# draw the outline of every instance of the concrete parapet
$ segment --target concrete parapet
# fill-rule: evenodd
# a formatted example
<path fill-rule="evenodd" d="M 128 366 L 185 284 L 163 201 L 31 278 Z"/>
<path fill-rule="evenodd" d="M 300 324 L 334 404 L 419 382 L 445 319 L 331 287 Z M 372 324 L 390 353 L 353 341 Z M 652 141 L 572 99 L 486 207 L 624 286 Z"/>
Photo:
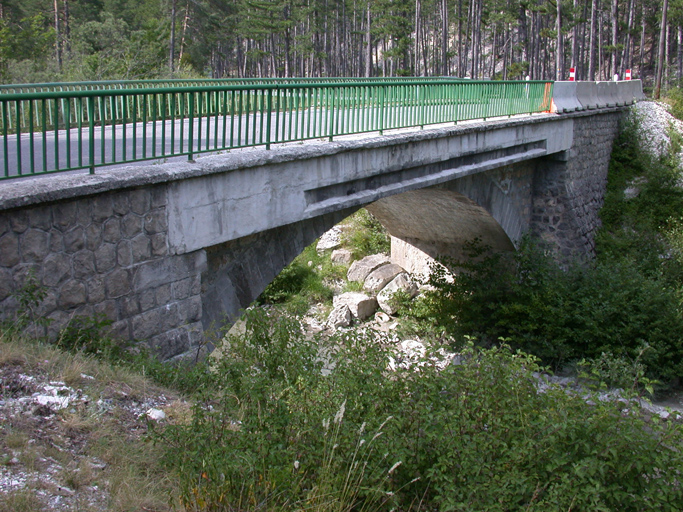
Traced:
<path fill-rule="evenodd" d="M 598 104 L 598 108 L 611 107 L 617 106 L 617 83 L 612 81 L 607 81 L 603 82 L 597 82 Z"/>
<path fill-rule="evenodd" d="M 584 110 L 584 106 L 579 101 L 577 97 L 577 86 L 578 82 L 572 81 L 559 81 L 554 83 L 553 88 L 553 94 L 551 111 L 558 113 L 571 112 L 579 110 Z"/>
<path fill-rule="evenodd" d="M 599 104 L 597 83 L 593 82 L 577 82 L 577 99 L 585 109 L 597 109 Z"/>
<path fill-rule="evenodd" d="M 642 84 L 642 80 L 632 80 L 628 82 L 631 84 L 631 93 L 635 100 L 636 101 L 641 101 L 647 99 L 643 92 Z"/>

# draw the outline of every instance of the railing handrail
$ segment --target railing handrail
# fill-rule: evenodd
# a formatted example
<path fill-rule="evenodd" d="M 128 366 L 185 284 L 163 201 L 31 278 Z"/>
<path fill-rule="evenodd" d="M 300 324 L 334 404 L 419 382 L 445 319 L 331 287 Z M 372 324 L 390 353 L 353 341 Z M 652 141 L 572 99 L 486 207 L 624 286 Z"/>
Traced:
<path fill-rule="evenodd" d="M 0 179 L 87 168 L 93 173 L 96 167 L 183 155 L 191 159 L 198 153 L 261 145 L 269 148 L 271 144 L 378 131 L 481 118 L 549 111 L 553 83 L 549 81 L 487 81 L 403 77 L 389 80 L 312 81 L 249 83 L 201 81 L 194 85 L 181 81 L 170 87 L 143 87 L 0 93 L 0 166 Z"/>
<path fill-rule="evenodd" d="M 140 88 L 138 84 L 147 85 L 170 84 L 183 83 L 196 84 L 207 83 L 228 84 L 233 83 L 237 84 L 282 83 L 337 83 L 343 81 L 349 83 L 365 82 L 378 83 L 389 83 L 405 81 L 421 81 L 427 79 L 435 81 L 463 81 L 472 82 L 472 80 L 456 77 L 436 76 L 434 77 L 303 77 L 251 78 L 228 78 L 212 79 L 208 78 L 178 79 L 115 80 L 95 81 L 57 82 L 13 84 L 0 84 L 0 90 L 15 89 L 39 89 L 62 88 L 62 90 L 72 90 L 79 87 L 87 87 L 100 88 L 95 90 L 102 90 L 107 86 L 127 86 L 131 88 Z"/>
<path fill-rule="evenodd" d="M 280 83 L 266 84 L 251 84 L 184 86 L 124 89 L 97 89 L 36 92 L 8 93 L 0 93 L 0 101 L 20 100 L 63 99 L 85 97 L 127 96 L 147 94 L 194 93 L 239 90 L 270 90 L 315 88 L 319 89 L 330 88 L 359 87 L 379 87 L 387 85 L 384 83 L 359 81 L 357 82 L 314 83 L 302 83 L 284 84 Z M 476 85 L 483 85 L 494 84 L 497 88 L 504 84 L 542 84 L 553 83 L 547 80 L 511 81 L 499 81 L 469 80 L 465 81 L 429 80 L 413 81 L 408 80 L 404 81 L 392 81 L 390 86 L 417 86 L 442 85 L 451 83 L 457 85 L 469 84 Z"/>

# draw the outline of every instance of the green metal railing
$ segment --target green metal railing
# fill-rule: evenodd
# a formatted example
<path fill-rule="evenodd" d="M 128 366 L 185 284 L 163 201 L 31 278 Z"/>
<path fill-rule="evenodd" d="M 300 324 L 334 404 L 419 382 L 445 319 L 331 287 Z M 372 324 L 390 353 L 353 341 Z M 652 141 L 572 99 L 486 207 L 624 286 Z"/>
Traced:
<path fill-rule="evenodd" d="M 217 84 L 167 85 L 172 82 L 143 82 L 147 87 L 140 88 L 128 82 L 99 84 L 103 89 L 88 88 L 94 83 L 58 85 L 76 90 L 57 90 L 57 84 L 49 84 L 38 92 L 7 92 L 0 88 L 0 152 L 4 158 L 0 179 L 88 168 L 93 173 L 97 167 L 145 160 L 184 156 L 192 159 L 196 154 L 235 148 L 305 140 L 351 134 L 483 118 L 548 111 L 552 94 L 552 82 L 531 81 L 517 82 L 494 82 L 418 79 L 332 82 L 328 79 L 318 82 L 292 80 L 287 84 L 281 80 L 250 84 L 221 81 Z"/>

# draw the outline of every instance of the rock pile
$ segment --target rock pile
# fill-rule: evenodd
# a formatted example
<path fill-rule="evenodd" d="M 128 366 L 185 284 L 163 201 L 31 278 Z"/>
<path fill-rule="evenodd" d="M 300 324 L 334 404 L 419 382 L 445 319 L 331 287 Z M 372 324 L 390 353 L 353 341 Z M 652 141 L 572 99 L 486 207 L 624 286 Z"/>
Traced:
<path fill-rule="evenodd" d="M 652 101 L 642 101 L 633 106 L 633 115 L 637 121 L 639 145 L 653 157 L 658 158 L 663 156 L 670 152 L 671 146 L 670 131 L 675 130 L 678 134 L 683 136 L 683 122 L 677 119 L 671 115 L 664 104 Z M 683 151 L 678 154 L 679 159 L 683 160 Z"/>
<path fill-rule="evenodd" d="M 383 319 L 388 320 L 388 315 L 396 314 L 396 306 L 392 299 L 395 293 L 404 292 L 411 298 L 418 294 L 418 286 L 408 273 L 400 266 L 391 262 L 387 255 L 378 254 L 368 256 L 351 264 L 347 273 L 347 280 L 363 284 L 363 292 L 346 292 L 333 298 L 333 310 L 329 315 L 327 321 L 328 326 L 333 329 L 352 326 L 354 320 L 363 321 L 370 317 L 380 309 L 384 312 Z"/>

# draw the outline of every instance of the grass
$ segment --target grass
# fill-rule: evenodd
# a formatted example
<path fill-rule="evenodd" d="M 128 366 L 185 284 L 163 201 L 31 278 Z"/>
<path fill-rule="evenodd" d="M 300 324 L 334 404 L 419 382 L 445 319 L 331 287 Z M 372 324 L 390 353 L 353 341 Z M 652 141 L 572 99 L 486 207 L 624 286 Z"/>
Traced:
<path fill-rule="evenodd" d="M 0 370 L 34 376 L 41 382 L 62 381 L 89 398 L 57 412 L 54 419 L 23 415 L 12 416 L 0 426 L 0 452 L 6 465 L 15 457 L 11 467 L 29 475 L 26 487 L 0 495 L 0 512 L 44 511 L 46 505 L 41 496 L 53 494 L 58 487 L 65 487 L 78 493 L 70 502 L 73 510 L 92 510 L 85 499 L 79 498 L 79 493 L 88 493 L 91 486 L 106 490 L 106 510 L 114 512 L 137 510 L 167 511 L 175 485 L 157 461 L 162 457 L 162 448 L 147 441 L 148 425 L 131 412 L 132 403 L 143 402 L 146 398 L 163 395 L 172 400 L 172 421 L 187 420 L 189 406 L 173 391 L 161 387 L 131 369 L 103 362 L 81 353 L 65 352 L 53 346 L 26 339 L 14 334 L 2 333 L 0 337 Z M 52 478 L 45 478 L 48 466 L 53 467 Z M 111 407 L 103 409 L 100 400 L 107 400 Z"/>

